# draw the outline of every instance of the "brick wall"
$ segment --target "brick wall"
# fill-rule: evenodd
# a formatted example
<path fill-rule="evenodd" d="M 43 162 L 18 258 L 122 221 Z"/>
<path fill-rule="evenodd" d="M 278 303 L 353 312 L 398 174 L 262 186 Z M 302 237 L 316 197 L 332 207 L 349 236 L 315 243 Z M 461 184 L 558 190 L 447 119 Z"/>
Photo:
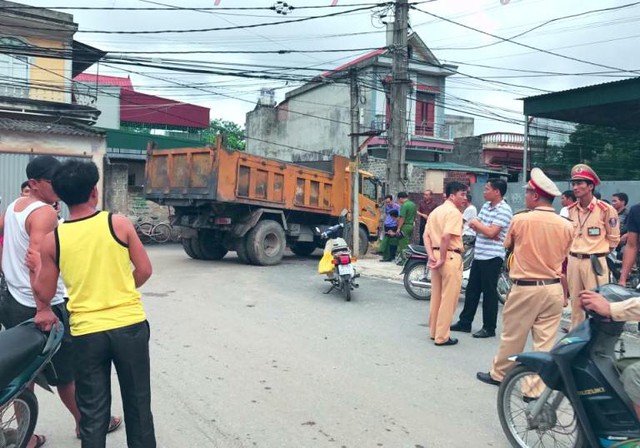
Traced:
<path fill-rule="evenodd" d="M 170 212 L 169 207 L 165 206 L 161 206 L 154 202 L 146 200 L 142 191 L 138 188 L 132 187 L 129 192 L 128 197 L 128 202 L 127 215 L 137 216 L 149 219 L 152 216 L 158 217 L 158 222 L 164 222 L 168 221 Z"/>
<path fill-rule="evenodd" d="M 409 174 L 409 178 L 405 188 L 408 193 L 422 193 L 424 189 L 426 170 L 420 168 L 414 167 L 411 164 L 408 170 Z M 375 176 L 382 181 L 386 183 L 386 159 L 369 156 L 360 164 L 360 168 L 365 171 L 371 172 Z"/>
<path fill-rule="evenodd" d="M 457 181 L 469 186 L 471 185 L 469 177 L 465 172 L 453 171 L 449 171 L 446 176 L 443 187 L 447 188 L 446 187 L 447 184 L 451 182 Z M 442 190 L 445 191 L 447 190 Z"/>

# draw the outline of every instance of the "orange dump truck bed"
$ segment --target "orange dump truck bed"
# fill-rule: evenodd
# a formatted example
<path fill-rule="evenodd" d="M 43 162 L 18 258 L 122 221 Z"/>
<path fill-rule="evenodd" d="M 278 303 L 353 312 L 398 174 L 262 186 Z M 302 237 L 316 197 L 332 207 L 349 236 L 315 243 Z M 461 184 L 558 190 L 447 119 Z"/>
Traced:
<path fill-rule="evenodd" d="M 250 264 L 269 265 L 279 263 L 287 246 L 297 255 L 308 255 L 323 244 L 318 230 L 336 223 L 342 211 L 350 208 L 351 184 L 348 159 L 338 156 L 329 161 L 290 163 L 225 149 L 219 144 L 217 148 L 187 148 L 149 151 L 147 155 L 145 194 L 147 198 L 159 204 L 174 207 L 174 223 L 181 226 L 181 242 L 186 253 L 192 258 L 216 260 L 224 257 L 228 251 L 235 251 L 241 260 Z M 366 253 L 368 240 L 376 237 L 378 225 L 377 202 L 380 190 L 378 181 L 369 173 L 360 172 L 359 217 L 360 253 Z"/>
<path fill-rule="evenodd" d="M 152 150 L 148 153 L 145 192 L 148 199 L 169 204 L 189 200 L 197 202 L 208 201 L 264 206 L 278 209 L 320 213 L 336 216 L 349 205 L 350 183 L 347 169 L 349 160 L 336 155 L 331 162 L 305 162 L 301 164 L 289 163 L 236 151 L 230 151 L 220 147 L 216 148 L 200 147 L 163 150 Z"/>

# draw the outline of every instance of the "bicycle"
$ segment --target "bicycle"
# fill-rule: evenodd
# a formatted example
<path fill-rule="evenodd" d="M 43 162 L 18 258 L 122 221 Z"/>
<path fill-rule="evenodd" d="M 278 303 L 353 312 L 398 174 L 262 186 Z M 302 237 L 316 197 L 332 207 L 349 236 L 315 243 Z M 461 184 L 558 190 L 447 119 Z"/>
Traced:
<path fill-rule="evenodd" d="M 144 220 L 142 217 L 138 217 L 136 222 L 134 223 L 134 227 L 143 244 L 147 244 L 151 242 L 160 243 L 165 243 L 172 237 L 172 228 L 168 223 L 162 222 L 155 224 L 149 221 Z"/>

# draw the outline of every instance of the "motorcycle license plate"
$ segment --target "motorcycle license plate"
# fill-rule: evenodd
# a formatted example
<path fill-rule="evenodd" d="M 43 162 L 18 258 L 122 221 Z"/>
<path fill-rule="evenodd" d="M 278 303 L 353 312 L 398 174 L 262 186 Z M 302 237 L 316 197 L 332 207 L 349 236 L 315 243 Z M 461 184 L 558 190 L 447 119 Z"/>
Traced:
<path fill-rule="evenodd" d="M 348 274 L 353 275 L 354 271 L 353 270 L 353 266 L 350 264 L 346 265 L 338 265 L 338 274 L 341 275 L 346 275 Z"/>

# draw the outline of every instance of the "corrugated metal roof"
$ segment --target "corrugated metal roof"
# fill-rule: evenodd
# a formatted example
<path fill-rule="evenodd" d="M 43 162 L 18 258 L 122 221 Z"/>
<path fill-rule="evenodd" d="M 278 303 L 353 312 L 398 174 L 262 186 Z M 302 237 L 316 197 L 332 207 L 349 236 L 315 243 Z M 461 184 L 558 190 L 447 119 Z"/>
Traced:
<path fill-rule="evenodd" d="M 95 128 L 79 124 L 65 124 L 40 121 L 14 119 L 10 118 L 0 118 L 0 131 L 24 132 L 33 133 L 40 133 L 61 135 L 84 136 L 94 136 L 103 134 L 103 132 Z"/>
<path fill-rule="evenodd" d="M 640 129 L 640 124 L 637 119 L 640 109 L 640 77 L 627 79 L 586 86 L 578 88 L 523 98 L 523 111 L 526 116 L 601 126 L 610 126 L 622 129 Z"/>
<path fill-rule="evenodd" d="M 408 162 L 415 166 L 420 168 L 436 170 L 443 171 L 456 171 L 473 173 L 488 174 L 504 175 L 508 174 L 500 171 L 477 167 L 468 166 L 460 164 L 449 162 Z"/>

